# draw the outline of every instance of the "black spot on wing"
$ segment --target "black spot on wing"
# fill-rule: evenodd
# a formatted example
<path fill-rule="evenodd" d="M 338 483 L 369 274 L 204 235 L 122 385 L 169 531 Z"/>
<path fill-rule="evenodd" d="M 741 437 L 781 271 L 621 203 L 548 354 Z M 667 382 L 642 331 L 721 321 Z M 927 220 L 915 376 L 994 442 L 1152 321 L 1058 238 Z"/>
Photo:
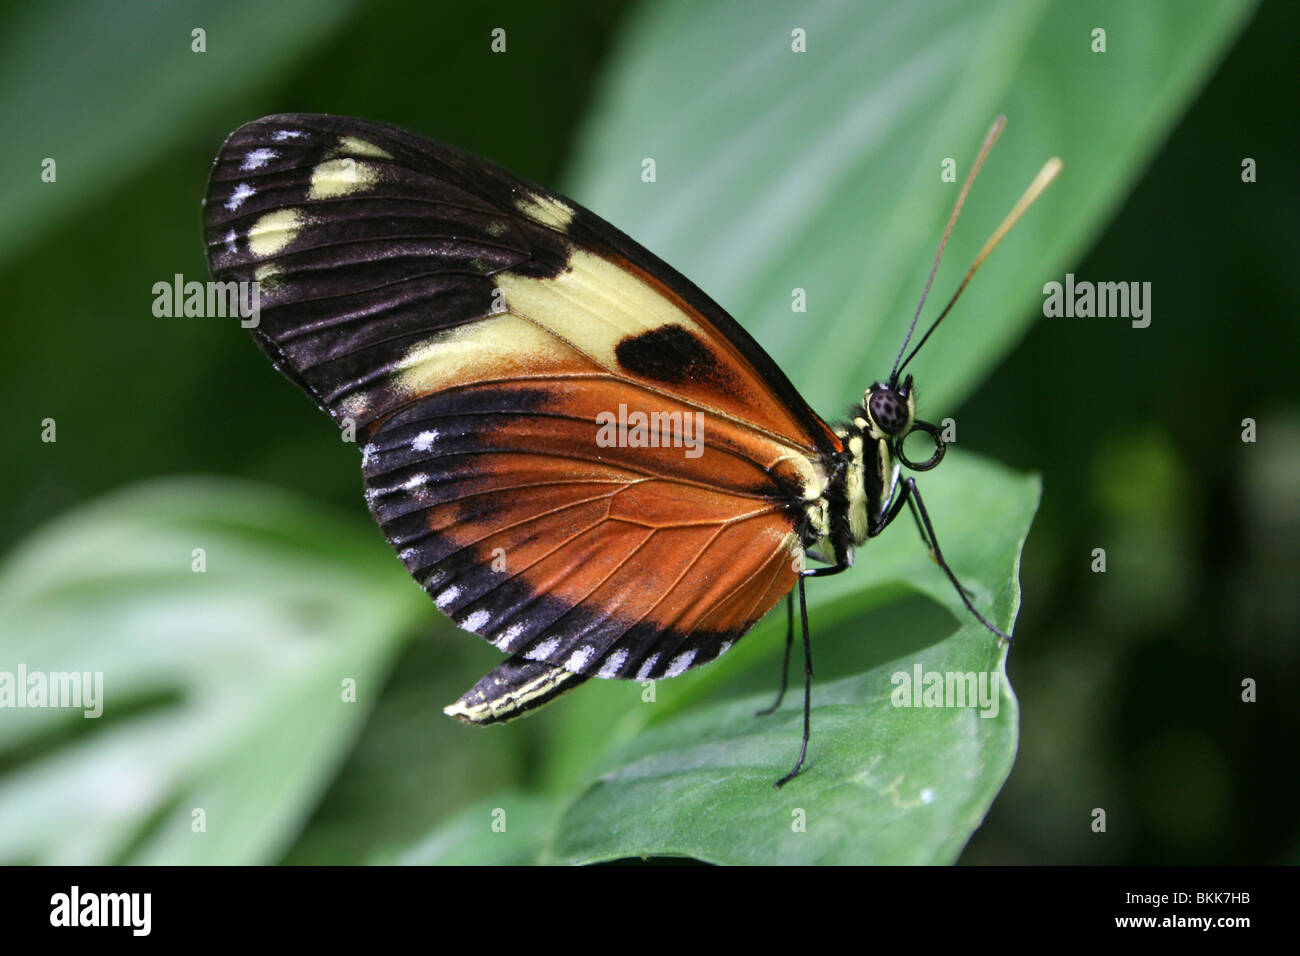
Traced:
<path fill-rule="evenodd" d="M 615 355 L 621 367 L 634 374 L 657 381 L 673 384 L 682 384 L 688 382 L 719 382 L 726 374 L 709 348 L 689 330 L 679 325 L 666 325 L 620 340 L 615 349 Z"/>

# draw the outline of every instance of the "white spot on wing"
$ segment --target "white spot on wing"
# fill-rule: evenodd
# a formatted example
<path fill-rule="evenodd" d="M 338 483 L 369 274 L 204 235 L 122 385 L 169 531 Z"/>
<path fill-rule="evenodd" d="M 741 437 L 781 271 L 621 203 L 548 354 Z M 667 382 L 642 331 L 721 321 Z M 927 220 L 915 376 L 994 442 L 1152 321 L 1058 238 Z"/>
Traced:
<path fill-rule="evenodd" d="M 716 657 L 720 657 L 728 651 L 733 646 L 733 641 L 724 641 L 721 645 Z"/>
<path fill-rule="evenodd" d="M 235 211 L 242 205 L 244 201 L 254 195 L 255 191 L 252 187 L 245 183 L 238 183 L 230 196 L 224 205 L 228 211 Z"/>
<path fill-rule="evenodd" d="M 227 252 L 233 254 L 237 251 L 236 245 L 237 233 L 232 229 L 226 234 L 224 241 Z"/>
<path fill-rule="evenodd" d="M 615 678 L 628 657 L 628 651 L 625 649 L 620 649 L 613 652 L 607 659 L 598 673 L 598 676 L 602 678 Z"/>
<path fill-rule="evenodd" d="M 439 434 L 436 430 L 421 431 L 412 441 L 411 446 L 411 451 L 421 452 L 428 451 L 432 446 Z"/>
<path fill-rule="evenodd" d="M 510 626 L 507 630 L 492 640 L 492 644 L 499 649 L 505 651 L 509 650 L 512 643 L 527 629 L 527 625 L 523 622 L 516 622 Z"/>
<path fill-rule="evenodd" d="M 476 632 L 482 628 L 490 619 L 490 613 L 486 610 L 481 609 L 473 612 L 459 624 L 461 628 L 471 632 Z"/>
<path fill-rule="evenodd" d="M 685 671 L 690 665 L 697 653 L 696 649 L 690 649 L 678 655 L 671 660 L 664 676 L 667 677 L 674 677 L 679 675 Z"/>
<path fill-rule="evenodd" d="M 291 139 L 301 138 L 305 135 L 302 131 L 294 130 L 277 130 L 272 135 L 273 141 L 282 142 Z"/>
<path fill-rule="evenodd" d="M 402 486 L 404 490 L 413 491 L 423 487 L 428 483 L 428 475 L 424 473 L 417 473 L 409 478 Z"/>
<path fill-rule="evenodd" d="M 274 150 L 266 148 L 258 148 L 246 154 L 240 168 L 243 171 L 255 170 L 263 166 L 278 155 Z"/>
<path fill-rule="evenodd" d="M 652 655 L 644 661 L 635 676 L 635 680 L 642 680 L 646 679 L 656 663 L 660 655 L 657 653 Z"/>
<path fill-rule="evenodd" d="M 581 673 L 595 652 L 595 647 L 588 645 L 579 648 L 572 653 L 564 665 L 565 669 L 569 670 L 576 673 Z"/>
<path fill-rule="evenodd" d="M 458 586 L 452 585 L 440 593 L 435 600 L 436 605 L 441 609 L 456 601 L 461 594 L 461 590 Z"/>
<path fill-rule="evenodd" d="M 330 413 L 339 421 L 349 418 L 358 419 L 367 411 L 369 404 L 368 397 L 363 393 L 353 393 L 340 400 L 338 408 Z"/>
<path fill-rule="evenodd" d="M 526 652 L 524 656 L 528 659 L 537 661 L 544 660 L 553 652 L 560 642 L 560 637 L 551 637 L 537 644 Z"/>
<path fill-rule="evenodd" d="M 376 449 L 373 443 L 368 443 L 362 447 L 362 467 L 364 468 L 373 462 L 376 453 Z"/>

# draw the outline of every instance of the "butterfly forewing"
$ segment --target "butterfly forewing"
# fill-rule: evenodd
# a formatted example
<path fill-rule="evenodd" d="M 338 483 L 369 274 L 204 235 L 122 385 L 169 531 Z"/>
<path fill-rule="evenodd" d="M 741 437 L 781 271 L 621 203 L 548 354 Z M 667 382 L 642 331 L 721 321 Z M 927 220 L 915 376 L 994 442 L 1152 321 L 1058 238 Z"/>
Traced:
<path fill-rule="evenodd" d="M 259 280 L 261 315 L 253 334 L 278 367 L 342 425 L 356 427 L 370 508 L 409 571 L 451 618 L 511 656 L 459 703 L 463 720 L 499 720 L 543 703 L 587 676 L 638 678 L 670 676 L 717 657 L 793 587 L 804 503 L 825 488 L 820 462 L 840 449 L 837 439 L 748 335 L 690 282 L 583 208 L 466 154 L 387 126 L 334 117 L 282 114 L 247 124 L 226 140 L 213 171 L 205 207 L 210 266 L 219 279 Z M 638 432 L 639 413 L 652 424 Z"/>

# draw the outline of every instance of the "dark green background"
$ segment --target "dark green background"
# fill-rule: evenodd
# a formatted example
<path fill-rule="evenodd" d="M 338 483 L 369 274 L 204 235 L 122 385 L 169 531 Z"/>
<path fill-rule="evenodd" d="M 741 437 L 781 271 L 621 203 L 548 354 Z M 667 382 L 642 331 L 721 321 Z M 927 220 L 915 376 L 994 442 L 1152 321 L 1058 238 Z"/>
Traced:
<path fill-rule="evenodd" d="M 1151 280 L 1158 319 L 1145 331 L 1102 320 L 1042 320 L 962 410 L 963 440 L 996 458 L 1044 474 L 1044 500 L 1021 567 L 1025 598 L 1017 633 L 1033 634 L 1014 650 L 1009 669 L 1023 707 L 1021 752 L 1009 783 L 962 859 L 971 862 L 1207 863 L 1300 861 L 1297 813 L 1286 786 L 1300 722 L 1295 700 L 1300 599 L 1294 587 L 1300 567 L 1300 433 L 1296 381 L 1296 178 L 1289 174 L 1297 131 L 1294 112 L 1279 97 L 1296 79 L 1290 42 L 1299 24 L 1294 4 L 1266 3 L 1167 142 L 1096 246 L 1073 270 L 1079 278 L 1127 276 Z M 1070 824 L 1085 794 L 1111 810 L 1105 842 Z M 1239 168 L 1243 155 L 1275 169 L 1250 188 L 1206 170 Z M 1259 702 L 1248 708 L 1238 703 L 1239 682 L 1248 675 L 1260 682 Z M 1090 574 L 1088 555 L 1105 546 L 1110 560 L 1106 576 Z M 1257 445 L 1241 443 L 1241 419 L 1253 417 L 1262 429 Z"/>
<path fill-rule="evenodd" d="M 1009 668 L 1022 705 L 1022 748 L 1009 783 L 962 859 L 967 862 L 1295 862 L 1300 856 L 1291 778 L 1295 762 L 1297 661 L 1300 428 L 1296 398 L 1296 229 L 1294 3 L 1266 3 L 1162 149 L 1094 249 L 1072 269 L 1079 278 L 1151 281 L 1156 319 L 1145 331 L 1117 321 L 1044 319 L 960 410 L 960 445 L 1043 477 L 1044 498 L 1023 563 L 1024 605 Z M 199 200 L 211 158 L 228 130 L 267 111 L 326 111 L 386 120 L 459 144 L 541 183 L 559 184 L 574 131 L 592 101 L 622 8 L 609 2 L 569 3 L 561 15 L 528 3 L 496 3 L 490 11 L 388 2 L 369 4 L 271 81 L 243 87 L 205 115 L 155 118 L 181 127 L 180 137 L 88 208 L 39 231 L 1 266 L 6 338 L 0 357 L 0 394 L 7 423 L 0 542 L 7 546 L 65 508 L 144 476 L 198 471 L 243 476 L 300 490 L 355 516 L 362 512 L 354 450 L 330 439 L 317 411 L 277 377 L 245 337 L 216 321 L 162 322 L 150 315 L 151 284 L 176 272 L 204 276 Z M 475 791 L 428 793 L 475 759 L 470 749 L 445 750 L 446 733 L 428 734 L 427 682 L 459 651 L 417 640 L 406 652 L 358 747 L 288 860 L 349 859 L 419 833 Z M 491 61 L 455 36 L 480 36 L 507 20 L 513 49 L 547 49 L 545 60 L 521 54 Z M 58 445 L 34 444 L 29 435 L 47 415 L 60 423 Z M 1110 831 L 1101 839 L 1080 824 L 1097 805 L 1109 809 Z M 1244 155 L 1259 161 L 1259 183 L 1244 187 L 1233 173 Z M 1236 702 L 1242 677 L 1260 680 L 1258 704 Z M 364 800 L 376 822 L 359 832 L 349 812 Z M 1091 550 L 1107 548 L 1109 574 L 1090 574 Z M 1239 441 L 1244 416 L 1258 420 L 1259 442 Z M 383 772 L 383 793 L 371 789 L 371 771 Z M 140 130 L 136 148 L 150 150 L 148 130 Z M 478 786 L 492 769 L 474 766 Z"/>

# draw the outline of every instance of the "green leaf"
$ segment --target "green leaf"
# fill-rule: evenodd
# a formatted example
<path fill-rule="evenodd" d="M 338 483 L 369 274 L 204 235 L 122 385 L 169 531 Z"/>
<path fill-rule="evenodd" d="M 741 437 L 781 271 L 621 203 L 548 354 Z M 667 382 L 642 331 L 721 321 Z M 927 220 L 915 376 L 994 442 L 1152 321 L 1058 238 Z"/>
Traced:
<path fill-rule="evenodd" d="M 0 861 L 47 863 L 254 863 L 274 860 L 301 827 L 382 687 L 384 673 L 412 619 L 426 607 L 375 530 L 340 523 L 280 493 L 227 480 L 168 480 L 137 486 L 73 512 L 39 530 L 0 566 L 0 672 L 102 672 L 103 714 L 87 720 L 79 709 L 6 709 L 0 730 Z M 344 702 L 343 684 L 355 680 L 357 703 Z M 206 832 L 192 829 L 196 809 L 204 812 Z M 198 547 L 206 570 L 194 571 Z"/>
<path fill-rule="evenodd" d="M 778 793 L 772 782 L 787 770 L 798 751 L 802 722 L 801 696 L 796 689 L 776 716 L 756 717 L 754 711 L 770 702 L 770 693 L 686 713 L 639 735 L 566 812 L 551 860 L 581 863 L 635 856 L 685 856 L 716 863 L 744 864 L 785 863 L 907 864 L 952 862 L 983 818 L 1010 770 L 1016 747 L 1017 709 L 995 641 L 978 623 L 971 623 L 937 646 L 854 677 L 815 687 L 810 760 L 802 773 Z M 971 674 L 991 696 L 984 711 L 974 707 L 900 708 L 890 703 L 896 674 L 910 675 L 920 673 Z"/>
<path fill-rule="evenodd" d="M 553 811 L 551 802 L 538 796 L 516 791 L 506 791 L 474 803 L 456 812 L 426 837 L 403 853 L 380 856 L 373 862 L 408 865 L 504 865 L 537 862 Z"/>
<path fill-rule="evenodd" d="M 1041 311 L 1043 284 L 1061 278 L 1106 222 L 1255 6 L 1251 0 L 1100 0 L 1085 5 L 1064 0 L 934 0 L 924 3 L 730 3 L 650 3 L 628 24 L 571 169 L 569 192 L 689 276 L 740 320 L 777 359 L 813 405 L 834 412 L 890 370 L 925 280 L 942 227 L 987 126 L 1001 112 L 1009 122 L 966 205 L 937 278 L 927 315 L 934 316 L 981 245 L 1048 156 L 1062 156 L 1066 170 L 987 263 L 944 328 L 911 367 L 921 388 L 922 416 L 935 421 L 974 387 Z M 791 314 L 791 296 L 795 288 L 806 290 L 807 313 Z M 1107 52 L 1091 52 L 1093 28 L 1107 28 Z M 806 30 L 807 53 L 791 52 L 791 30 Z M 956 159 L 958 182 L 941 182 L 941 162 Z M 656 182 L 641 182 L 644 158 L 656 160 Z"/>
<path fill-rule="evenodd" d="M 75 208 L 100 200 L 126 177 L 155 164 L 169 146 L 198 129 L 211 136 L 212 112 L 277 76 L 344 23 L 356 0 L 292 0 L 274 4 L 221 0 L 185 0 L 160 4 L 124 4 L 110 0 L 53 0 L 37 5 L 13 5 L 0 21 L 0 115 L 22 120 L 6 124 L 6 148 L 0 156 L 0 263 Z M 54 158 L 58 177 L 54 183 L 42 182 L 42 162 Z M 191 31 L 206 30 L 206 52 L 193 52 Z M 39 91 L 39 109 L 31 109 L 33 91 Z M 200 220 L 196 197 L 193 215 L 196 231 Z M 214 140 L 203 151 L 216 151 Z"/>

